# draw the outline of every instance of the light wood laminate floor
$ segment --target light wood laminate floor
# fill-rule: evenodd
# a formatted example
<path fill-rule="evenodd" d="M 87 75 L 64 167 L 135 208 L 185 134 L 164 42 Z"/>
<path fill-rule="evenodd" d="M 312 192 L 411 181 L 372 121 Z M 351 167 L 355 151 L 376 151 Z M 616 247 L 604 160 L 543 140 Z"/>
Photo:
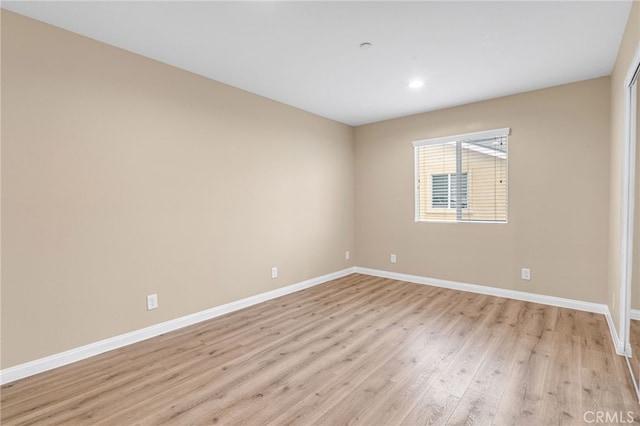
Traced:
<path fill-rule="evenodd" d="M 384 425 L 464 424 L 527 425 L 584 424 L 600 411 L 627 421 L 629 410 L 637 420 L 640 407 L 635 401 L 624 359 L 614 354 L 606 321 L 602 315 L 355 274 L 339 279 L 3 386 L 1 398 L 1 425 L 56 424 L 108 425 L 159 424 L 333 425 L 338 424 Z"/>

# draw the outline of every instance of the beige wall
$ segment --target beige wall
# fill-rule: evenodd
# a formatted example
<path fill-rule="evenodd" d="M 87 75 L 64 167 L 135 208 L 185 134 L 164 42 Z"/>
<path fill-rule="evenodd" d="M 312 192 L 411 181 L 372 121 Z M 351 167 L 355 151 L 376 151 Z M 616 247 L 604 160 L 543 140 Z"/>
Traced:
<path fill-rule="evenodd" d="M 609 306 L 618 334 L 621 333 L 619 320 L 620 314 L 620 258 L 621 176 L 622 152 L 624 133 L 624 80 L 632 58 L 640 40 L 640 2 L 634 0 L 623 38 L 611 77 L 611 99 L 610 174 L 609 178 L 610 190 L 608 271 L 606 302 Z"/>
<path fill-rule="evenodd" d="M 8 367 L 352 266 L 344 257 L 345 250 L 354 250 L 354 129 L 151 60 L 3 11 L 2 19 L 2 368 Z M 160 309 L 146 312 L 145 295 L 158 293 Z M 279 266 L 280 278 L 270 279 L 271 266 Z"/>
<path fill-rule="evenodd" d="M 606 77 L 363 126 L 356 128 L 356 261 L 359 266 L 601 303 L 606 300 L 608 204 L 610 79 Z M 440 223 L 414 223 L 414 167 L 412 141 L 510 126 L 509 149 L 509 220 L 508 224 Z M 520 280 L 521 267 L 531 267 L 532 281 Z M 389 262 L 389 253 L 397 254 L 397 265 Z"/>

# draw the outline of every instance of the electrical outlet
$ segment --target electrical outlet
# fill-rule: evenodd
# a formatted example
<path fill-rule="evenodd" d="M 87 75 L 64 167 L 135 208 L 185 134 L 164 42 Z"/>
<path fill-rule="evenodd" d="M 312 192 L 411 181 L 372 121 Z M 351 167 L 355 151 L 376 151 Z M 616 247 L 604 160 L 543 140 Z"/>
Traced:
<path fill-rule="evenodd" d="M 152 310 L 158 308 L 158 298 L 157 294 L 152 294 L 147 296 L 147 310 Z"/>
<path fill-rule="evenodd" d="M 346 251 L 345 254 L 345 259 L 348 260 L 350 259 L 350 251 Z"/>
<path fill-rule="evenodd" d="M 397 258 L 396 254 L 391 254 L 390 257 L 390 262 L 394 264 L 397 263 Z"/>
<path fill-rule="evenodd" d="M 271 278 L 273 279 L 278 277 L 278 268 L 276 267 L 272 267 L 271 270 Z"/>
<path fill-rule="evenodd" d="M 524 280 L 531 280 L 531 270 L 528 268 L 522 268 L 521 273 L 521 279 Z"/>

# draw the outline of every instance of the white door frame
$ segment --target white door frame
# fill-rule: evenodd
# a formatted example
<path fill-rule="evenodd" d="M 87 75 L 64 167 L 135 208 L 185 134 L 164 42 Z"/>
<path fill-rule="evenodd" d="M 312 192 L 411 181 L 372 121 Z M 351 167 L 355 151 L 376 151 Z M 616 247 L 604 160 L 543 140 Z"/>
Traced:
<path fill-rule="evenodd" d="M 624 83 L 624 135 L 622 165 L 621 231 L 620 274 L 620 282 L 619 327 L 624 355 L 631 356 L 631 350 L 629 342 L 629 334 L 633 256 L 634 212 L 636 161 L 636 133 L 637 101 L 634 86 L 637 82 L 638 73 L 640 66 L 640 43 L 639 43 L 629 67 Z"/>

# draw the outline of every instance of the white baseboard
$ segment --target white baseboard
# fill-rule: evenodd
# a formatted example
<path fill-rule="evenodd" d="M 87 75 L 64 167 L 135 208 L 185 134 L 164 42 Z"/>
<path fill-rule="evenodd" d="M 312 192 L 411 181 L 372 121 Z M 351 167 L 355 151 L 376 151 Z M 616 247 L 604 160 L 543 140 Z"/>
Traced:
<path fill-rule="evenodd" d="M 636 321 L 640 320 L 640 310 L 636 309 L 630 309 L 630 319 L 632 320 L 636 320 Z M 630 356 L 631 356 L 632 352 L 631 345 L 627 344 L 626 350 L 626 354 Z"/>
<path fill-rule="evenodd" d="M 605 305 L 606 309 L 605 315 L 608 325 L 614 347 L 617 354 L 623 356 L 627 353 L 630 353 L 630 348 L 626 350 L 629 352 L 625 352 L 624 345 L 617 332 L 614 323 L 612 316 L 607 305 Z"/>
<path fill-rule="evenodd" d="M 274 290 L 172 320 L 103 340 L 67 351 L 5 369 L 0 371 L 0 384 L 4 384 L 78 361 L 115 349 L 191 325 L 247 307 L 339 278 L 356 273 L 475 293 L 483 294 L 597 313 L 605 315 L 615 349 L 619 355 L 623 355 L 623 345 L 617 334 L 608 306 L 604 304 L 595 303 L 498 288 L 431 278 L 359 267 L 353 267 Z M 640 311 L 635 311 L 638 319 L 640 319 Z"/>
<path fill-rule="evenodd" d="M 489 295 L 566 308 L 601 314 L 605 315 L 616 353 L 623 356 L 623 345 L 616 331 L 611 314 L 607 305 L 570 299 L 512 290 L 498 288 L 474 284 L 463 283 L 406 274 L 392 272 L 359 267 L 355 267 L 355 272 L 363 274 L 427 285 L 469 292 Z"/>
<path fill-rule="evenodd" d="M 318 277 L 219 306 L 120 335 L 29 362 L 1 370 L 0 375 L 0 384 L 4 384 L 81 360 L 115 349 L 191 325 L 247 307 L 272 299 L 305 289 L 322 283 L 346 276 L 355 272 L 355 268 L 349 268 L 343 270 Z"/>

